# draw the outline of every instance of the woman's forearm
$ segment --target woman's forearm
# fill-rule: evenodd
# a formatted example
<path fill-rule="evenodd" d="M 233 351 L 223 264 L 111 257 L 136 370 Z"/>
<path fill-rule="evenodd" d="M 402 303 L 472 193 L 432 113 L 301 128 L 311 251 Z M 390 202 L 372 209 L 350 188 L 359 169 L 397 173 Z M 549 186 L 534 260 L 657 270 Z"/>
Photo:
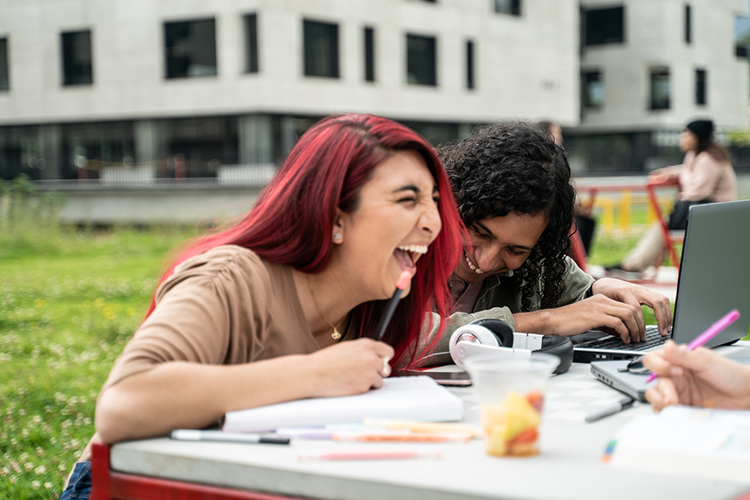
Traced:
<path fill-rule="evenodd" d="M 176 428 L 201 428 L 213 423 L 229 411 L 260 406 L 313 396 L 310 370 L 304 369 L 307 363 L 306 356 L 286 356 L 269 360 L 240 365 L 210 365 L 182 362 L 165 363 L 147 371 L 132 375 L 105 390 L 98 399 L 96 411 L 96 428 L 103 441 L 107 443 L 163 435 Z"/>

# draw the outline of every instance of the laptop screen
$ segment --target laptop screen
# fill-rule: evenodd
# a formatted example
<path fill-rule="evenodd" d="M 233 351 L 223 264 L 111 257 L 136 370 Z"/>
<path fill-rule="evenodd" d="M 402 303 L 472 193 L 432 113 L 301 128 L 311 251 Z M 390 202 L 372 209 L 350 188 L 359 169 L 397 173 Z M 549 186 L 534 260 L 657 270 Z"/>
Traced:
<path fill-rule="evenodd" d="M 708 343 L 706 347 L 713 347 L 735 341 L 747 335 L 750 327 L 750 229 L 750 200 L 700 205 L 690 207 L 689 222 L 683 247 L 674 317 L 674 340 L 679 344 L 687 344 L 731 310 L 736 308 L 740 313 L 740 318 Z"/>

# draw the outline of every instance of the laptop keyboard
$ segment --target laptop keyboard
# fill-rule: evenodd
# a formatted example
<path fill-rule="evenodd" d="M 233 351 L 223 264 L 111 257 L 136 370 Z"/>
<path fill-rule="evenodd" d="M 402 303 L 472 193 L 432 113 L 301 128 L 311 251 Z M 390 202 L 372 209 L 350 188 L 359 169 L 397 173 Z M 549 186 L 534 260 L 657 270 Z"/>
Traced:
<path fill-rule="evenodd" d="M 598 349 L 609 349 L 620 350 L 641 351 L 648 350 L 661 345 L 671 338 L 671 336 L 661 336 L 656 325 L 645 326 L 647 335 L 645 342 L 633 342 L 626 344 L 618 337 L 613 336 L 598 340 L 596 340 L 583 344 L 579 344 L 579 347 Z"/>

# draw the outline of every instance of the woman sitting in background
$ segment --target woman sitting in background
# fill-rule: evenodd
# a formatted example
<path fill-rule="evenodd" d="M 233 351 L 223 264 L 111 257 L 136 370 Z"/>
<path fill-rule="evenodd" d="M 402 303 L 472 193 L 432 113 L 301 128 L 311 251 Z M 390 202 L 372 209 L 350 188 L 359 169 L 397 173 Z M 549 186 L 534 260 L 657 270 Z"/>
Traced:
<path fill-rule="evenodd" d="M 447 317 L 450 297 L 446 284 L 460 254 L 461 225 L 446 174 L 430 145 L 413 131 L 388 119 L 365 115 L 346 115 L 323 120 L 304 134 L 244 220 L 228 230 L 196 241 L 163 275 L 146 318 L 113 367 L 97 401 L 95 438 L 106 443 L 163 435 L 176 428 L 202 428 L 218 421 L 226 412 L 304 398 L 352 395 L 379 387 L 390 372 L 389 362 L 405 364 L 416 357 L 423 317 L 431 309 Z M 376 325 L 403 269 L 414 275 L 381 341 L 371 340 Z M 65 497 L 87 472 L 87 463 L 79 462 Z"/>
<path fill-rule="evenodd" d="M 690 205 L 715 202 L 733 201 L 737 198 L 736 178 L 727 149 L 715 141 L 713 134 L 713 122 L 709 120 L 697 120 L 688 124 L 680 136 L 680 149 L 686 153 L 683 164 L 654 170 L 650 175 L 649 182 L 658 182 L 679 181 L 680 189 L 678 200 L 668 221 L 668 229 L 673 230 L 686 230 L 688 212 Z M 642 279 L 643 273 L 647 268 L 660 262 L 664 258 L 665 245 L 659 223 L 652 226 L 633 251 L 619 264 L 605 268 L 610 276 L 625 279 Z"/>

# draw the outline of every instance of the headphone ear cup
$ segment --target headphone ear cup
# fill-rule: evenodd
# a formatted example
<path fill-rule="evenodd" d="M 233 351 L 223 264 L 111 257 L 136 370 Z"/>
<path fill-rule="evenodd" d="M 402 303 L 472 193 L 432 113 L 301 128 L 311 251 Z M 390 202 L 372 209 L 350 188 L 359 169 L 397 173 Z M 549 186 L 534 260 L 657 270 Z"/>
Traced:
<path fill-rule="evenodd" d="M 482 319 L 473 322 L 470 324 L 481 326 L 492 332 L 498 340 L 499 345 L 505 347 L 513 347 L 514 337 L 512 328 L 506 323 L 497 319 L 488 318 Z"/>
<path fill-rule="evenodd" d="M 532 352 L 532 356 L 536 352 L 549 354 L 557 356 L 560 360 L 560 363 L 553 373 L 556 374 L 561 374 L 567 372 L 572 365 L 574 356 L 573 351 L 573 344 L 569 338 L 550 335 L 545 335 L 542 339 L 542 348 Z"/>

